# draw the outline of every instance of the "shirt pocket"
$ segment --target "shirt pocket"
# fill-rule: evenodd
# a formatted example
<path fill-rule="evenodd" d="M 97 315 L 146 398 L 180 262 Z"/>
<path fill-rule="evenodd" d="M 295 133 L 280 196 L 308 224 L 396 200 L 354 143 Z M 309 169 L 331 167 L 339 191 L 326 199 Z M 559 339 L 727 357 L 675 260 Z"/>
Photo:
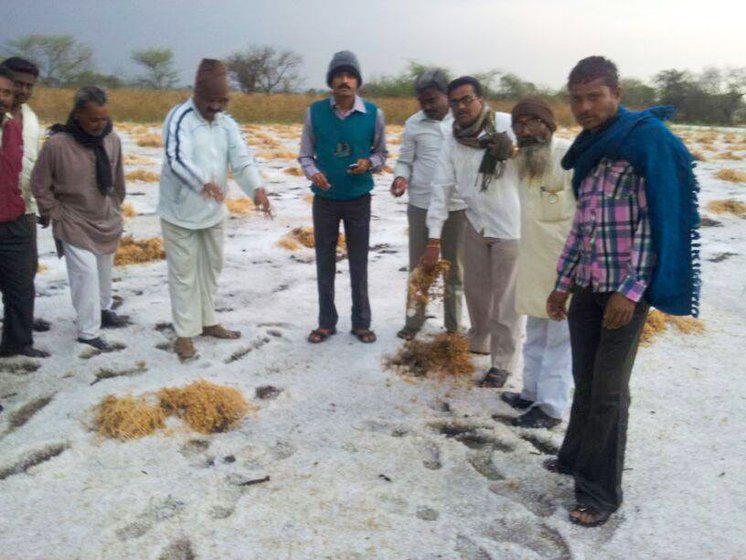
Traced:
<path fill-rule="evenodd" d="M 550 187 L 541 187 L 540 191 L 539 206 L 539 212 L 540 220 L 544 222 L 554 222 L 568 219 L 571 215 L 567 199 L 569 195 L 567 190 L 552 191 Z"/>
<path fill-rule="evenodd" d="M 609 164 L 603 177 L 603 198 L 611 203 L 627 200 L 635 196 L 636 178 L 633 167 L 625 162 Z"/>

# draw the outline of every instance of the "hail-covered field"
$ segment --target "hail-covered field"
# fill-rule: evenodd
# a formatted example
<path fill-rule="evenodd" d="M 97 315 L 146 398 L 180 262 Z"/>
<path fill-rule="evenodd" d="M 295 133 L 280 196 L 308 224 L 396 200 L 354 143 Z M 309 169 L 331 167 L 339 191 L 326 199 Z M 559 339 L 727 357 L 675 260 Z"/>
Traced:
<path fill-rule="evenodd" d="M 605 526 L 594 530 L 570 525 L 566 513 L 573 504 L 572 479 L 546 472 L 540 464 L 560 446 L 565 424 L 550 431 L 512 428 L 507 420 L 516 413 L 500 400 L 498 391 L 475 388 L 473 381 L 489 364 L 477 356 L 474 378 L 418 377 L 387 369 L 385 361 L 401 347 L 395 333 L 403 325 L 407 284 L 406 201 L 390 197 L 391 167 L 375 178 L 369 280 L 376 344 L 362 344 L 349 334 L 349 276 L 341 242 L 337 280 L 338 334 L 315 346 L 305 340 L 316 324 L 317 304 L 313 250 L 303 245 L 311 225 L 310 190 L 296 163 L 300 126 L 248 126 L 244 129 L 264 175 L 276 215 L 272 221 L 261 218 L 232 184 L 224 263 L 217 300 L 220 322 L 244 333 L 238 341 L 195 338 L 200 359 L 181 365 L 174 354 L 166 268 L 158 242 L 160 227 L 155 212 L 162 155 L 158 128 L 123 124 L 117 127 L 123 139 L 128 185 L 126 233 L 130 250 L 119 262 L 156 259 L 115 268 L 115 293 L 133 325 L 104 333 L 118 350 L 96 356 L 76 340 L 64 262 L 56 258 L 50 230 L 40 230 L 40 271 L 36 281 L 36 316 L 52 321 L 51 331 L 36 334 L 36 345 L 53 353 L 46 360 L 2 359 L 0 367 L 0 559 L 399 559 L 614 558 L 737 559 L 746 551 L 746 444 L 746 367 L 744 363 L 746 319 L 746 132 L 735 130 L 677 128 L 701 161 L 696 170 L 701 183 L 703 292 L 700 323 L 667 324 L 659 317 L 640 351 L 632 379 L 632 402 L 624 483 L 626 504 Z M 247 402 L 248 414 L 230 431 L 205 435 L 172 415 L 152 434 L 123 442 L 97 433 L 97 407 L 108 396 L 151 396 L 161 389 L 182 387 L 199 380 L 239 390 Z M 426 334 L 442 332 L 442 306 L 432 303 Z M 391 166 L 395 163 L 401 128 L 389 127 Z M 521 387 L 520 371 L 508 381 L 512 389 Z"/>

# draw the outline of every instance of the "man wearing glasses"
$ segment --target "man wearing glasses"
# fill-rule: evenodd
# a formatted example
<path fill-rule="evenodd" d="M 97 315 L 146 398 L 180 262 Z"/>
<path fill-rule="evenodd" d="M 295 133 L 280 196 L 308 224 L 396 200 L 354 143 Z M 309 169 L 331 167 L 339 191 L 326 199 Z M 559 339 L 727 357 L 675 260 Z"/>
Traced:
<path fill-rule="evenodd" d="M 570 390 L 572 386 L 570 337 L 567 322 L 550 321 L 546 309 L 546 295 L 554 286 L 556 265 L 571 227 L 575 209 L 575 198 L 572 188 L 572 172 L 562 169 L 561 160 L 569 148 L 570 142 L 553 136 L 556 126 L 552 108 L 541 98 L 528 97 L 518 102 L 512 109 L 512 126 L 520 150 L 513 161 L 520 180 L 521 228 L 516 289 L 516 306 L 519 313 L 527 315 L 526 338 L 523 349 L 523 388 L 521 392 L 505 391 L 500 398 L 514 408 L 528 411 L 513 420 L 513 425 L 529 428 L 551 428 L 559 424 L 567 406 Z"/>
<path fill-rule="evenodd" d="M 474 77 L 464 76 L 452 81 L 448 87 L 448 97 L 454 119 L 452 132 L 445 140 L 433 181 L 427 220 L 429 239 L 423 262 L 431 267 L 439 257 L 442 228 L 449 215 L 448 202 L 455 189 L 465 202 L 467 222 L 464 238 L 464 292 L 471 323 L 468 335 L 472 352 L 491 355 L 491 366 L 479 385 L 483 387 L 502 387 L 513 369 L 520 335 L 520 323 L 515 304 L 518 246 L 520 235 L 520 207 L 517 175 L 514 166 L 507 163 L 514 149 L 510 114 L 493 112 L 484 100 L 481 84 Z"/>

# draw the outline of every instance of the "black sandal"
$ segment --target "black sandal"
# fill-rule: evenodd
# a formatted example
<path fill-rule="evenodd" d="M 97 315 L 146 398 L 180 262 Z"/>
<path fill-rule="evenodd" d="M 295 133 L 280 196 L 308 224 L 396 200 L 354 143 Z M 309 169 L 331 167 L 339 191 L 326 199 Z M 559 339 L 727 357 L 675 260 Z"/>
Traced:
<path fill-rule="evenodd" d="M 606 523 L 609 519 L 612 512 L 606 511 L 601 511 L 590 505 L 581 505 L 579 504 L 570 512 L 569 516 L 570 522 L 576 525 L 588 528 L 598 527 Z M 584 514 L 590 516 L 590 521 L 586 522 L 582 521 L 577 517 L 573 515 L 575 513 Z"/>
<path fill-rule="evenodd" d="M 307 338 L 308 342 L 315 344 L 323 342 L 327 340 L 331 336 L 336 334 L 337 332 L 336 328 L 327 329 L 327 328 L 318 327 L 310 332 Z"/>
<path fill-rule="evenodd" d="M 377 338 L 374 332 L 369 329 L 362 329 L 353 329 L 350 331 L 360 342 L 367 343 L 371 343 L 376 342 Z"/>

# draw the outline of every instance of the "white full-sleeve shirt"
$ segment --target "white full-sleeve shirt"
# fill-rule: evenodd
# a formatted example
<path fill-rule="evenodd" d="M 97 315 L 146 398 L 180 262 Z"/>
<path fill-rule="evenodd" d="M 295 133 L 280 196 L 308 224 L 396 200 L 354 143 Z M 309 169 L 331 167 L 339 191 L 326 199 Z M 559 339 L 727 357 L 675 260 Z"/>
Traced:
<path fill-rule="evenodd" d="M 432 182 L 436 169 L 440 152 L 445 138 L 452 133 L 453 118 L 450 111 L 443 120 L 435 120 L 427 117 L 423 111 L 419 111 L 407 119 L 404 127 L 398 160 L 394 169 L 394 177 L 404 177 L 408 182 L 408 191 L 409 204 L 421 209 L 428 209 L 432 190 Z M 455 190 L 448 204 L 449 211 L 463 210 L 466 205 Z"/>
<path fill-rule="evenodd" d="M 466 216 L 475 230 L 485 237 L 504 239 L 519 239 L 521 221 L 517 171 L 512 161 L 507 162 L 501 176 L 493 179 L 486 190 L 482 191 L 482 177 L 478 172 L 485 150 L 468 147 L 458 143 L 452 133 L 445 138 L 432 183 L 432 191 L 427 217 L 427 225 L 430 238 L 439 239 L 443 225 L 448 217 L 448 203 L 454 191 L 460 195 L 466 205 Z M 507 132 L 511 139 L 516 141 L 511 128 L 511 118 L 508 113 L 494 113 L 496 132 Z"/>
<path fill-rule="evenodd" d="M 228 190 L 228 169 L 232 171 L 234 181 L 249 196 L 253 196 L 254 190 L 261 187 L 261 176 L 255 160 L 251 154 L 236 121 L 226 113 L 218 113 L 212 122 L 203 119 L 191 99 L 173 108 L 166 118 L 163 128 L 164 158 L 161 175 L 157 213 L 165 221 L 187 229 L 202 229 L 214 226 L 227 216 L 225 205 L 212 199 L 205 199 L 202 194 L 203 185 L 210 182 L 217 184 L 226 194 Z"/>

